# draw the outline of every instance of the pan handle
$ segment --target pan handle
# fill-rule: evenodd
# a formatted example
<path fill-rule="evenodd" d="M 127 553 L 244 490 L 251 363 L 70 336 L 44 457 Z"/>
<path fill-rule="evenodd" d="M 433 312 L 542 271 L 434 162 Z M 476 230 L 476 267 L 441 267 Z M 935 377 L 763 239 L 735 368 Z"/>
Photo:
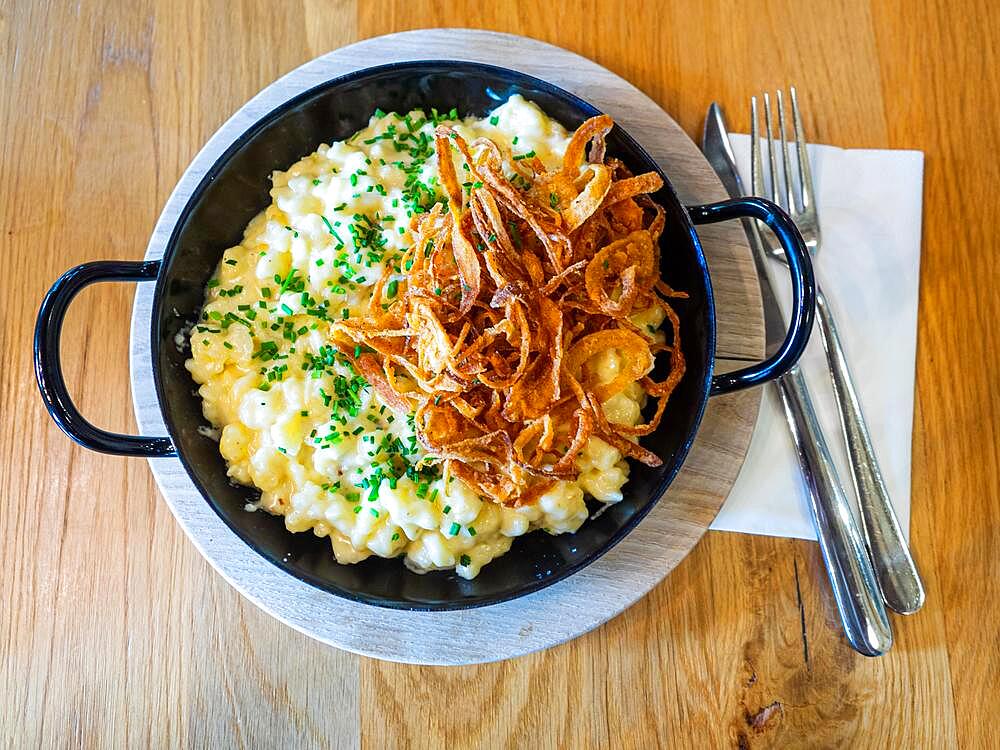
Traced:
<path fill-rule="evenodd" d="M 757 197 L 743 197 L 710 204 L 692 206 L 687 209 L 694 224 L 701 225 L 741 218 L 753 218 L 764 222 L 775 234 L 785 252 L 792 281 L 792 309 L 790 321 L 784 341 L 774 354 L 763 361 L 735 371 L 714 376 L 709 395 L 717 395 L 737 391 L 776 379 L 788 372 L 798 361 L 806 347 L 812 328 L 815 312 L 815 283 L 811 261 L 803 240 L 791 217 L 774 203 Z"/>
<path fill-rule="evenodd" d="M 82 416 L 71 400 L 62 371 L 60 352 L 62 326 L 68 306 L 79 291 L 93 283 L 108 281 L 148 281 L 156 279 L 160 266 L 160 261 L 127 262 L 123 261 L 97 261 L 76 266 L 65 273 L 53 284 L 42 302 L 37 319 L 34 336 L 34 364 L 37 383 L 48 412 L 60 428 L 77 443 L 92 450 L 110 454 L 144 458 L 176 456 L 176 451 L 169 437 L 151 437 L 117 434 L 98 428 Z"/>

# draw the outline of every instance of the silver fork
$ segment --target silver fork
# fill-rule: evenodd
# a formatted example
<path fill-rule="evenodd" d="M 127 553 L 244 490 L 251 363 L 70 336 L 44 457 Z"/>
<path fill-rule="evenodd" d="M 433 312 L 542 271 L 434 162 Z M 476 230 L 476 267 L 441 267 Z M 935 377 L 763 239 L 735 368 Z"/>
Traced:
<path fill-rule="evenodd" d="M 875 573 L 865 546 L 863 534 L 852 512 L 814 407 L 809 390 L 798 363 L 775 382 L 806 486 L 809 508 L 836 605 L 849 643 L 862 654 L 876 656 L 886 653 L 892 646 L 892 630 L 884 607 Z M 780 331 L 785 329 L 783 315 L 774 295 L 767 255 L 758 222 L 748 222 L 747 233 L 760 278 L 761 294 L 765 310 L 765 328 L 769 310 L 778 317 Z M 751 195 L 763 194 L 763 179 L 757 98 L 751 97 Z M 730 193 L 743 193 L 737 174 Z"/>
<path fill-rule="evenodd" d="M 817 278 L 817 318 L 835 395 L 843 434 L 848 451 L 853 482 L 858 498 L 864 535 L 885 604 L 901 614 L 911 614 L 921 608 L 925 598 L 924 587 L 895 515 L 873 446 L 831 307 Z M 782 92 L 776 92 L 778 126 L 782 171 L 779 176 L 773 132 L 774 128 L 769 93 L 763 94 L 772 200 L 782 206 L 793 218 L 811 254 L 815 256 L 820 249 L 821 235 L 811 171 L 795 87 L 789 87 L 798 167 L 798 197 L 793 185 Z M 768 250 L 772 256 L 786 262 L 781 246 L 767 238 Z"/>

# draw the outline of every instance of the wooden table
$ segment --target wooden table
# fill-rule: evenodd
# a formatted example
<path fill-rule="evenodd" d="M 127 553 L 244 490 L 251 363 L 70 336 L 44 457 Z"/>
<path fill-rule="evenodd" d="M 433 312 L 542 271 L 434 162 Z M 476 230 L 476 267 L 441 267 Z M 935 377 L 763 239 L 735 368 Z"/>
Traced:
<path fill-rule="evenodd" d="M 997 723 L 1000 515 L 1000 387 L 995 364 L 1000 342 L 996 233 L 1000 176 L 1000 12 L 983 2 L 818 2 L 807 18 L 791 14 L 802 3 L 670 2 L 589 2 L 584 13 L 547 3 L 370 2 L 14 2 L 1 0 L 0 221 L 5 272 L 0 279 L 0 499 L 0 737 L 18 746 L 435 747 L 765 746 L 1000 747 Z M 31 371 L 31 332 L 38 303 L 50 281 L 72 264 L 100 258 L 139 258 L 159 209 L 192 155 L 225 118 L 264 84 L 318 54 L 354 40 L 401 29 L 449 24 L 529 34 L 588 56 L 637 84 L 695 134 L 710 98 L 741 110 L 751 90 L 798 83 L 816 140 L 845 146 L 916 148 L 926 152 L 925 213 L 913 468 L 913 544 L 926 578 L 929 604 L 914 618 L 894 618 L 897 646 L 881 660 L 858 657 L 842 642 L 815 543 L 712 532 L 651 596 L 599 630 L 562 647 L 511 662 L 459 669 L 407 667 L 363 659 L 320 646 L 259 612 L 241 598 L 198 556 L 159 499 L 145 462 L 91 454 L 70 444 L 40 407 Z M 105 285 L 86 291 L 69 315 L 64 365 L 82 410 L 104 427 L 134 430 L 126 364 L 131 287 Z"/>

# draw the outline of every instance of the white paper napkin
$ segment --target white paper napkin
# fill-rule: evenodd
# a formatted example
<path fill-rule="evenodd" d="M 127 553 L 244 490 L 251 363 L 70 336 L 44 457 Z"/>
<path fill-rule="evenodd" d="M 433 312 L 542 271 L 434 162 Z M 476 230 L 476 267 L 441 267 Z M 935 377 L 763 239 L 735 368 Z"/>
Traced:
<path fill-rule="evenodd" d="M 815 261 L 817 275 L 833 308 L 885 480 L 904 533 L 908 535 L 910 511 L 910 479 L 922 201 L 923 153 L 915 151 L 885 150 L 848 150 L 827 146 L 809 146 L 822 233 L 822 247 Z M 816 539 L 808 510 L 806 491 L 779 401 L 772 385 L 766 386 L 760 416 L 745 464 L 732 491 L 711 528 L 750 533 Z M 801 363 L 848 496 L 853 498 L 853 487 L 819 331 L 815 329 Z M 749 185 L 749 136 L 733 135 L 733 146 L 745 184 Z M 788 311 L 788 282 L 779 285 Z M 774 280 L 788 279 L 782 267 Z"/>

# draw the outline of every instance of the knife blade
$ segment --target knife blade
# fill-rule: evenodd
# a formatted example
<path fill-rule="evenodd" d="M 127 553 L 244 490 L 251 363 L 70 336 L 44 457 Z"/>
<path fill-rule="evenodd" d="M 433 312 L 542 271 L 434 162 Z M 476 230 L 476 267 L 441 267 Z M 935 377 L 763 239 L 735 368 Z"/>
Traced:
<path fill-rule="evenodd" d="M 808 488 L 810 510 L 833 593 L 847 638 L 852 647 L 864 655 L 873 656 L 885 654 L 892 646 L 892 632 L 872 566 L 866 550 L 860 528 L 849 505 L 816 413 L 809 390 L 797 364 L 775 382 L 794 443 L 799 464 Z M 746 194 L 736 164 L 722 110 L 715 102 L 708 109 L 703 135 L 702 150 L 732 198 Z M 758 273 L 765 323 L 765 337 L 768 350 L 773 350 L 784 340 L 787 326 L 770 278 L 770 267 L 756 222 L 744 220 L 744 226 Z"/>
<path fill-rule="evenodd" d="M 703 132 L 702 150 L 731 198 L 747 195 L 737 168 L 722 110 L 714 101 L 709 108 Z M 762 249 L 755 224 L 749 218 L 741 220 L 753 251 L 752 256 L 757 270 L 764 313 L 766 354 L 769 355 L 778 348 L 785 338 L 787 327 L 771 282 L 768 259 Z"/>

